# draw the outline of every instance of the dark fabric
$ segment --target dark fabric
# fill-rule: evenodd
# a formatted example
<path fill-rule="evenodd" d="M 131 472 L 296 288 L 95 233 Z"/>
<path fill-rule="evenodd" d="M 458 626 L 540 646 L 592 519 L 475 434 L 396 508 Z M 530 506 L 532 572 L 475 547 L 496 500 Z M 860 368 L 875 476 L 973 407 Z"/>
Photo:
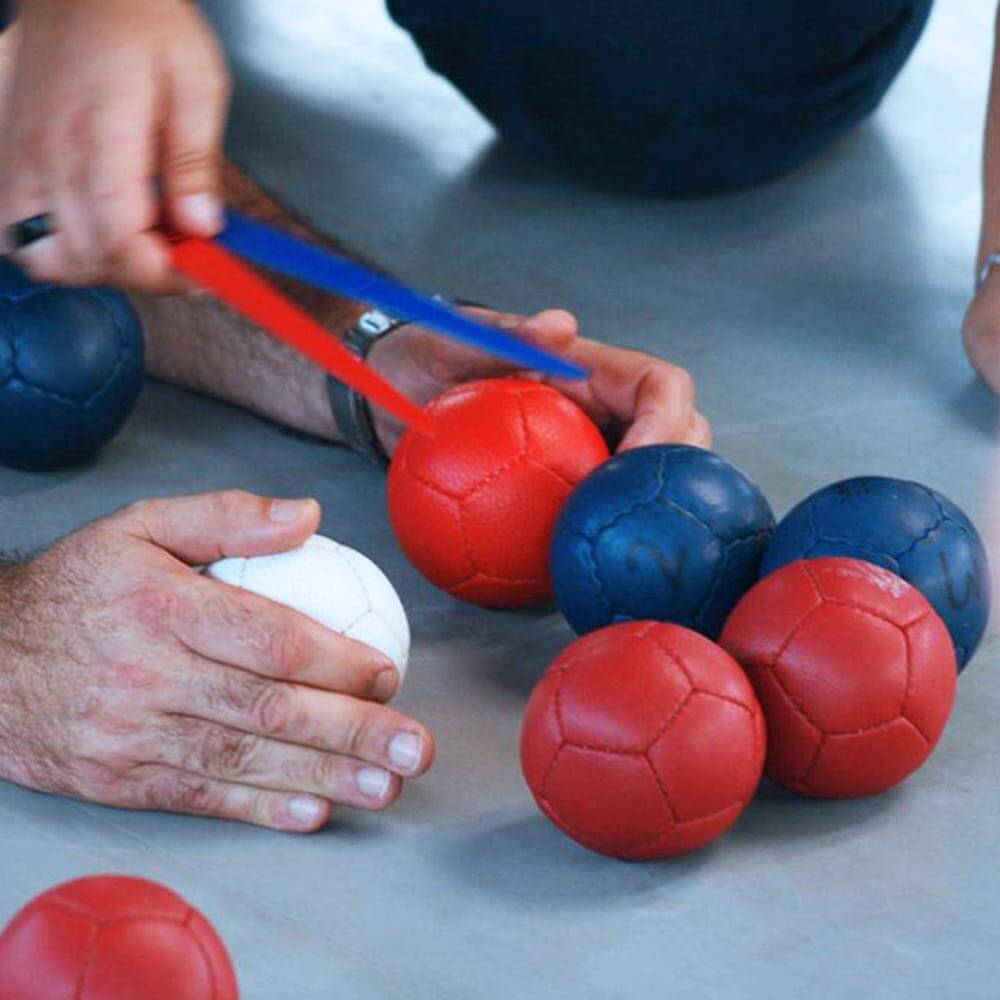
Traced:
<path fill-rule="evenodd" d="M 716 0 L 709 4 L 659 0 L 387 0 L 392 16 L 416 38 L 430 66 L 450 79 L 514 144 L 564 169 L 605 184 L 645 193 L 695 195 L 741 188 L 778 176 L 804 162 L 873 111 L 918 41 L 933 0 Z"/>
<path fill-rule="evenodd" d="M 0 0 L 0 30 L 7 26 L 8 19 L 8 5 L 4 0 Z"/>

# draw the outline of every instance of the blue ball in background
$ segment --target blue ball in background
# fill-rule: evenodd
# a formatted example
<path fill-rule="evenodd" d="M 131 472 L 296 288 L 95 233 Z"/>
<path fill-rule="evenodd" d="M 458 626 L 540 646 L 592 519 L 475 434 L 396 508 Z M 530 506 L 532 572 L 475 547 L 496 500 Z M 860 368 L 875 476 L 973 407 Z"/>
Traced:
<path fill-rule="evenodd" d="M 741 472 L 715 454 L 698 448 L 678 445 L 656 445 L 625 452 L 601 466 L 576 487 L 565 506 L 555 530 L 552 549 L 552 575 L 557 604 L 572 627 L 581 634 L 615 622 L 640 619 L 668 620 L 716 638 L 733 606 L 756 581 L 760 559 L 775 525 L 771 508 L 759 489 Z"/>
<path fill-rule="evenodd" d="M 790 511 L 777 527 L 761 565 L 762 576 L 798 559 L 826 556 L 845 556 L 865 560 L 893 571 L 921 591 L 944 621 L 953 638 L 960 672 L 967 664 L 985 632 L 990 608 L 990 579 L 986 552 L 977 530 L 962 510 L 941 494 L 918 483 L 889 478 L 869 476 L 837 482 L 812 494 Z"/>
<path fill-rule="evenodd" d="M 140 321 L 123 293 L 105 289 L 73 289 L 33 283 L 15 266 L 0 261 L 0 464 L 24 470 L 53 470 L 91 458 L 117 433 L 134 409 L 144 377 L 144 341 Z"/>

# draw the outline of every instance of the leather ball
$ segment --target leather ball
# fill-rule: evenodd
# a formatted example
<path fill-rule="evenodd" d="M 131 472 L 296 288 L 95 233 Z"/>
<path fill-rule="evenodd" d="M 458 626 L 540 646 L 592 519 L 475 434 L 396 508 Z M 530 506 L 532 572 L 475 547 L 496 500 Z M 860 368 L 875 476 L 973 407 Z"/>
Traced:
<path fill-rule="evenodd" d="M 92 458 L 120 429 L 134 409 L 144 377 L 144 340 L 139 320 L 124 294 L 106 289 L 74 289 L 31 283 L 12 265 L 0 261 L 0 464 L 24 470 L 53 470 Z"/>
<path fill-rule="evenodd" d="M 715 639 L 734 603 L 756 582 L 760 559 L 775 524 L 771 509 L 760 490 L 743 473 L 713 453 L 690 446 L 662 445 L 636 449 L 619 455 L 595 471 L 573 492 L 557 524 L 552 549 L 552 570 L 557 603 L 572 627 L 580 634 L 611 623 L 633 619 L 648 619 L 675 622 Z"/>
<path fill-rule="evenodd" d="M 403 438 L 393 459 L 388 478 L 389 513 L 396 536 L 407 556 L 429 581 L 461 599 L 489 607 L 514 607 L 544 602 L 552 598 L 549 551 L 555 521 L 573 486 L 608 457 L 608 449 L 598 429 L 576 404 L 551 387 L 530 381 L 510 379 L 473 382 L 448 391 L 427 408 L 436 428 L 433 437 L 413 428 Z"/>
<path fill-rule="evenodd" d="M 599 853 L 634 860 L 663 858 L 700 848 L 721 835 L 735 822 L 757 789 L 764 761 L 765 729 L 762 713 L 745 674 L 728 654 L 702 635 L 673 624 L 631 622 L 609 626 L 577 640 L 554 662 L 532 693 L 524 719 L 521 741 L 521 760 L 524 776 L 540 808 L 556 826 L 579 843 Z"/>
<path fill-rule="evenodd" d="M 308 616 L 330 630 L 373 647 L 391 659 L 399 672 L 401 680 L 405 677 L 410 647 L 410 630 L 406 614 L 397 592 L 378 566 L 359 552 L 322 535 L 314 535 L 301 546 L 288 552 L 252 557 L 229 557 L 211 564 L 205 571 L 209 577 L 250 591 Z"/>
<path fill-rule="evenodd" d="M 101 874 L 57 886 L 36 897 L 14 917 L 0 936 L 0 995 L 6 1000 L 200 1000 L 237 1000 L 239 993 L 235 973 L 223 942 L 208 921 L 176 893 L 161 885 L 139 878 Z"/>
<path fill-rule="evenodd" d="M 768 728 L 767 775 L 776 782 L 803 795 L 840 798 L 878 794 L 898 784 L 926 762 L 943 732 L 953 706 L 956 686 L 955 653 L 946 627 L 922 594 L 896 575 L 866 562 L 842 558 L 822 558 L 789 564 L 760 581 L 737 605 L 722 634 L 721 643 L 747 670 L 766 716 Z"/>
<path fill-rule="evenodd" d="M 990 606 L 990 577 L 985 549 L 976 528 L 962 510 L 943 495 L 921 484 L 891 478 L 868 476 L 838 482 L 817 491 L 797 505 L 779 524 L 764 556 L 761 568 L 762 576 L 796 560 L 821 556 L 840 556 L 866 560 L 883 567 L 902 577 L 922 592 L 946 624 L 954 642 L 958 668 L 961 672 L 978 646 L 987 626 Z"/>

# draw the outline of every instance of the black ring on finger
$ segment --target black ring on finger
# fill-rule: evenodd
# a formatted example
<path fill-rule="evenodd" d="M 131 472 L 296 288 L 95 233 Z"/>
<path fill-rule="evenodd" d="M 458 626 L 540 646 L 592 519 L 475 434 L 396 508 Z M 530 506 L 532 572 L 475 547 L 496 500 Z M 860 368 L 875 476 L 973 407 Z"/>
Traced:
<path fill-rule="evenodd" d="M 5 234 L 8 246 L 13 248 L 12 252 L 16 252 L 24 249 L 46 237 L 53 235 L 54 231 L 51 216 L 46 212 L 17 222 L 7 227 Z"/>

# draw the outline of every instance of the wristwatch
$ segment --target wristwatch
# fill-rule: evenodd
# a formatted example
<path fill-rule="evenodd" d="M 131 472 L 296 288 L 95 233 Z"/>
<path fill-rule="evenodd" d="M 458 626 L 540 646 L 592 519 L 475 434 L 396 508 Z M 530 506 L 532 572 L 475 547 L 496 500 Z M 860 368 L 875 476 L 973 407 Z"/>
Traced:
<path fill-rule="evenodd" d="M 350 448 L 373 463 L 384 466 L 388 464 L 388 456 L 377 435 L 369 401 L 351 387 L 332 376 L 327 375 L 327 388 L 333 414 L 341 437 Z M 363 314 L 342 340 L 343 345 L 360 359 L 365 361 L 376 341 L 408 323 L 390 317 L 378 309 L 372 309 Z"/>
<path fill-rule="evenodd" d="M 976 287 L 976 292 L 984 285 L 994 267 L 1000 265 L 1000 253 L 991 253 L 986 258 L 978 276 Z"/>
<path fill-rule="evenodd" d="M 369 402 L 364 396 L 332 375 L 327 375 L 327 388 L 333 414 L 339 431 L 344 441 L 351 449 L 376 464 L 383 466 L 388 464 L 389 458 L 377 435 Z M 363 314 L 342 340 L 343 345 L 364 362 L 377 341 L 410 322 L 394 319 L 375 307 Z M 436 301 L 456 307 L 488 308 L 479 303 L 467 300 L 449 300 L 440 295 L 434 295 Z"/>

